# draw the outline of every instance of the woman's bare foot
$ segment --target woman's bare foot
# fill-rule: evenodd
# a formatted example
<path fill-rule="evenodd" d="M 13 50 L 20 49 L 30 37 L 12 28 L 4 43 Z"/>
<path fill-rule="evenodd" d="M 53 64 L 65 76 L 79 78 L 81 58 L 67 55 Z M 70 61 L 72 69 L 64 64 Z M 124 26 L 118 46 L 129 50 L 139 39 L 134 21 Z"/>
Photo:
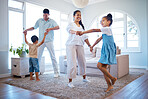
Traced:
<path fill-rule="evenodd" d="M 38 78 L 36 78 L 36 81 L 40 81 L 40 79 Z"/>
<path fill-rule="evenodd" d="M 114 85 L 117 79 L 118 78 L 114 78 L 110 81 L 112 81 L 112 85 Z"/>
<path fill-rule="evenodd" d="M 107 90 L 104 92 L 107 92 L 111 90 L 112 88 L 113 90 L 113 86 L 109 86 Z"/>

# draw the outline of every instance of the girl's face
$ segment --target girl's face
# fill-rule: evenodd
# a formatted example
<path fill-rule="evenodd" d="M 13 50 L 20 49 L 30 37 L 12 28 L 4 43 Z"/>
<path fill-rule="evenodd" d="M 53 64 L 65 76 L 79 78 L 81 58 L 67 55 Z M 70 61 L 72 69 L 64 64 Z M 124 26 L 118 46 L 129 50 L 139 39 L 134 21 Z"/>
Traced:
<path fill-rule="evenodd" d="M 102 27 L 109 27 L 110 21 L 109 22 L 106 18 L 102 18 L 101 23 Z"/>
<path fill-rule="evenodd" d="M 72 16 L 74 17 L 74 21 L 75 21 L 79 22 L 81 19 L 81 12 L 78 12 L 74 15 L 76 16 Z"/>

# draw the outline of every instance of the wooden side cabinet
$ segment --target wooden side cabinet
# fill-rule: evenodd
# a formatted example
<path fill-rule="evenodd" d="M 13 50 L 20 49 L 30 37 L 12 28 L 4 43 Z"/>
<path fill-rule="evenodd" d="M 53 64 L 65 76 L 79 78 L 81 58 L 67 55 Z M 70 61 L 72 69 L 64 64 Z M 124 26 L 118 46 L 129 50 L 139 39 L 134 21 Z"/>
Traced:
<path fill-rule="evenodd" d="M 11 75 L 14 76 L 18 76 L 25 77 L 25 75 L 29 75 L 29 57 L 12 57 L 11 60 Z M 41 60 L 41 62 L 39 62 L 40 74 L 43 74 L 45 71 L 45 57 L 42 57 Z"/>

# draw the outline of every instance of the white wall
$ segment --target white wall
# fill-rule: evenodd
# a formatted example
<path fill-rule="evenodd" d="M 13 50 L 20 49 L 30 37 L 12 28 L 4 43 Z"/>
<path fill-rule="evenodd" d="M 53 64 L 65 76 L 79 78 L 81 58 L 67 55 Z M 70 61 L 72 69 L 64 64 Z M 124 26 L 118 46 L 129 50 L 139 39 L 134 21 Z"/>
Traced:
<path fill-rule="evenodd" d="M 147 8 L 146 13 L 147 11 L 147 40 L 148 38 L 148 0 L 146 0 L 147 2 L 146 1 Z M 147 71 L 148 69 L 148 57 L 147 59 Z M 148 48 L 148 42 L 147 44 L 147 50 Z M 147 57 L 148 55 L 148 49 L 147 51 Z"/>
<path fill-rule="evenodd" d="M 7 1 L 8 0 L 0 0 L 0 74 L 3 74 L 8 73 L 8 9 L 7 4 L 8 6 Z"/>
<path fill-rule="evenodd" d="M 110 11 L 112 11 L 119 10 L 127 13 L 133 17 L 135 19 L 139 26 L 141 34 L 141 52 L 137 53 L 129 53 L 130 60 L 130 66 L 134 66 L 132 67 L 138 66 L 146 68 L 147 64 L 147 46 L 147 38 L 148 40 L 147 33 L 147 19 L 146 8 L 147 10 L 146 0 L 108 0 L 108 1 L 100 3 L 97 3 L 93 5 L 87 6 L 87 7 L 83 9 L 83 14 L 84 18 L 83 21 L 84 23 L 87 27 L 88 28 L 93 20 L 96 16 L 99 16 Z M 129 54 L 128 53 L 124 53 L 127 54 Z"/>

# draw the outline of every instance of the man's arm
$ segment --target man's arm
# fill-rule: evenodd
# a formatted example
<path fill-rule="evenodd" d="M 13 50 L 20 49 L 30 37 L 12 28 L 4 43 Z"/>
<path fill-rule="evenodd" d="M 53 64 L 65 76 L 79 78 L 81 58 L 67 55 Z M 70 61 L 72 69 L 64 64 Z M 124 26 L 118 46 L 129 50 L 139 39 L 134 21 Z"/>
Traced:
<path fill-rule="evenodd" d="M 56 30 L 60 29 L 59 26 L 54 26 L 56 27 L 46 29 L 46 32 L 50 32 L 52 30 Z"/>
<path fill-rule="evenodd" d="M 45 38 L 48 33 L 46 32 L 45 31 L 44 36 L 43 40 L 37 45 L 39 46 L 43 44 L 45 40 Z"/>
<path fill-rule="evenodd" d="M 34 27 L 30 27 L 32 28 L 29 28 L 23 31 L 23 33 L 27 33 L 27 31 L 35 30 L 34 29 Z"/>

